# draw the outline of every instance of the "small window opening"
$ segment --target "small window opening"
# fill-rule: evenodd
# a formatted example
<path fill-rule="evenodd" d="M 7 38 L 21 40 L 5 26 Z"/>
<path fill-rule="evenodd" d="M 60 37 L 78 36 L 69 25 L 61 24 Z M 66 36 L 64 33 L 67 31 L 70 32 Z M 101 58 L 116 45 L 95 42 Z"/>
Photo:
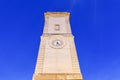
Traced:
<path fill-rule="evenodd" d="M 58 31 L 60 30 L 60 25 L 59 24 L 55 24 L 55 30 Z"/>

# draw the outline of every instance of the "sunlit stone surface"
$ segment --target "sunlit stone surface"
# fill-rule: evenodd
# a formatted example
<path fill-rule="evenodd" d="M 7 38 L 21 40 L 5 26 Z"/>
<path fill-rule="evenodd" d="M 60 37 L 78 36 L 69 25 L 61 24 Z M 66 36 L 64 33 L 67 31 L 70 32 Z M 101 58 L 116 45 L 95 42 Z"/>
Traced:
<path fill-rule="evenodd" d="M 77 57 L 76 50 L 74 42 L 74 36 L 72 35 L 69 20 L 69 13 L 65 12 L 49 12 L 45 13 L 45 24 L 43 34 L 41 37 L 41 41 L 38 56 L 35 71 L 33 76 L 33 80 L 82 80 L 82 75 L 80 69 L 80 68 Z"/>

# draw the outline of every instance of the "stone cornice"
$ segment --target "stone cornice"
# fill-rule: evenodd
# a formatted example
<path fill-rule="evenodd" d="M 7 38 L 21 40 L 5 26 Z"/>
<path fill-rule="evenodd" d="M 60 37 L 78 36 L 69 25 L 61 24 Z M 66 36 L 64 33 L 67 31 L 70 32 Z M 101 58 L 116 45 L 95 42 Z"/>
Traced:
<path fill-rule="evenodd" d="M 48 12 L 44 13 L 45 17 L 52 16 L 52 17 L 56 17 L 59 16 L 57 17 L 68 16 L 69 18 L 70 13 L 68 12 Z"/>

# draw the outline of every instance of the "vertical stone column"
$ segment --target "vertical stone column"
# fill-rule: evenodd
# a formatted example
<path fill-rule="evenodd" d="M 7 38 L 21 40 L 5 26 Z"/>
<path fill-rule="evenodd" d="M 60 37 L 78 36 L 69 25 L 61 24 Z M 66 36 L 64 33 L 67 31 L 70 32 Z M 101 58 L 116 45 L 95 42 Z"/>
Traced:
<path fill-rule="evenodd" d="M 43 71 L 44 58 L 45 48 L 46 44 L 45 37 L 43 35 L 41 38 L 41 44 L 39 50 L 37 61 L 36 65 L 35 74 L 38 73 L 42 73 Z"/>
<path fill-rule="evenodd" d="M 71 43 L 70 44 L 71 56 L 72 61 L 73 73 L 80 73 L 80 70 L 77 56 L 75 47 L 74 42 L 74 37 L 70 37 L 70 41 Z"/>

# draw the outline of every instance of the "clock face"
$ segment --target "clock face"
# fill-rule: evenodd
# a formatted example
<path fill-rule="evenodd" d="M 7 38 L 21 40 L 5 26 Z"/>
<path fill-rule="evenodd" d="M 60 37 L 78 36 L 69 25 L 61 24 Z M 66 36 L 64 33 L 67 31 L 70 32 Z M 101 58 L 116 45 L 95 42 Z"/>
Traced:
<path fill-rule="evenodd" d="M 54 40 L 52 44 L 57 47 L 61 46 L 63 44 L 62 41 L 58 40 L 55 40 L 55 42 Z"/>
<path fill-rule="evenodd" d="M 49 43 L 50 47 L 59 49 L 64 47 L 65 45 L 65 40 L 63 36 L 57 35 L 56 36 L 52 36 L 49 41 Z"/>

